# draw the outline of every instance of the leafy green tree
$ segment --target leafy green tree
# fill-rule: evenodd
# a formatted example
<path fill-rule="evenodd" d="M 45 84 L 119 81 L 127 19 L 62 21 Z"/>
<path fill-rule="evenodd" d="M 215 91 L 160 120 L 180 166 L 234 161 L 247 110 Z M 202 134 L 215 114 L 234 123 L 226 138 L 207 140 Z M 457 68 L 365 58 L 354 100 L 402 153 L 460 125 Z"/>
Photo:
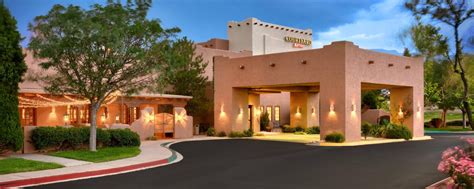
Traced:
<path fill-rule="evenodd" d="M 109 1 L 104 5 L 95 4 L 88 10 L 72 5 L 65 7 L 61 5 L 56 5 L 45 15 L 37 16 L 29 26 L 30 31 L 34 33 L 28 46 L 33 51 L 35 56 L 44 60 L 40 65 L 45 69 L 53 70 L 55 74 L 38 75 L 38 79 L 42 80 L 46 85 L 45 89 L 54 94 L 67 93 L 81 95 L 90 101 L 91 122 L 89 147 L 91 151 L 96 151 L 96 118 L 99 107 L 112 95 L 117 92 L 125 94 L 131 94 L 139 91 L 155 79 L 153 78 L 160 73 L 160 69 L 153 69 L 164 63 L 163 57 L 159 55 L 163 48 L 167 46 L 169 42 L 168 38 L 180 30 L 176 28 L 163 29 L 158 19 L 150 19 L 146 17 L 151 4 L 151 0 L 139 0 L 135 2 L 129 1 L 125 4 L 113 1 Z"/>
<path fill-rule="evenodd" d="M 452 27 L 454 36 L 455 48 L 454 59 L 452 59 L 448 51 L 446 51 L 445 56 L 452 66 L 455 73 L 459 74 L 463 85 L 462 102 L 471 126 L 474 129 L 472 114 L 469 102 L 469 85 L 463 63 L 463 43 L 462 38 L 459 33 L 459 30 L 462 24 L 474 16 L 474 9 L 468 1 L 464 0 L 409 0 L 405 3 L 405 7 L 409 9 L 416 16 L 429 16 L 433 20 L 440 21 Z"/>
<path fill-rule="evenodd" d="M 21 149 L 23 142 L 23 133 L 21 128 L 18 107 L 18 84 L 22 81 L 22 77 L 27 68 L 24 61 L 24 57 L 20 43 L 22 39 L 19 32 L 17 30 L 16 21 L 11 15 L 8 9 L 2 4 L 0 4 L 0 116 L 1 114 L 0 123 L 0 153 L 9 150 L 17 151 L 17 150 Z"/>
<path fill-rule="evenodd" d="M 403 56 L 410 57 L 412 56 L 408 48 L 404 48 Z"/>
<path fill-rule="evenodd" d="M 207 115 L 211 106 L 209 99 L 206 96 L 206 87 L 209 85 L 207 76 L 204 76 L 205 70 L 208 64 L 207 62 L 203 62 L 202 56 L 194 53 L 196 48 L 194 43 L 186 38 L 179 39 L 171 44 L 167 50 L 163 52 L 165 56 L 165 62 L 164 71 L 159 83 L 165 84 L 168 86 L 167 93 L 192 96 L 194 98 L 187 103 L 186 109 L 191 116 Z"/>

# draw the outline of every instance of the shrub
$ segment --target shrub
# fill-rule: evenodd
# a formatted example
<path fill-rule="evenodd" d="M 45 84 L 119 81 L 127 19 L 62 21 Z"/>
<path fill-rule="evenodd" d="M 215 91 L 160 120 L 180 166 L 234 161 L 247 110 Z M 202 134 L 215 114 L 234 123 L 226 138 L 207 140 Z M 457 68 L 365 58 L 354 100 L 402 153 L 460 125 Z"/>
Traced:
<path fill-rule="evenodd" d="M 382 125 L 378 124 L 380 125 L 372 125 L 370 128 L 369 135 L 374 136 L 372 137 L 377 137 L 381 138 L 385 137 L 386 127 L 386 125 Z"/>
<path fill-rule="evenodd" d="M 256 133 L 255 136 L 266 136 L 262 133 Z"/>
<path fill-rule="evenodd" d="M 463 121 L 461 120 L 456 120 L 452 121 L 446 122 L 446 125 L 449 126 L 463 126 Z M 469 121 L 466 120 L 466 125 L 469 125 Z"/>
<path fill-rule="evenodd" d="M 402 138 L 403 139 L 408 140 L 412 138 L 412 134 L 406 126 L 400 125 L 390 124 L 389 128 L 388 126 L 387 128 L 385 137 L 387 138 L 394 139 L 398 139 Z"/>
<path fill-rule="evenodd" d="M 212 127 L 211 126 L 210 123 L 200 123 L 199 126 L 199 131 L 202 132 L 206 132 L 207 134 L 208 129 Z M 213 134 L 212 136 L 214 136 Z"/>
<path fill-rule="evenodd" d="M 294 128 L 289 125 L 283 125 L 282 128 L 282 132 L 287 133 L 294 133 L 295 132 L 295 128 Z"/>
<path fill-rule="evenodd" d="M 134 132 L 127 128 L 128 129 L 111 129 L 107 131 L 110 133 L 110 145 L 113 146 L 140 146 L 140 138 L 138 134 Z"/>
<path fill-rule="evenodd" d="M 320 128 L 317 126 L 312 126 L 314 127 L 309 127 L 305 129 L 305 132 L 308 134 L 320 134 Z"/>
<path fill-rule="evenodd" d="M 361 133 L 364 137 L 365 140 L 370 133 L 371 128 L 371 124 L 366 122 L 364 122 L 361 126 Z"/>
<path fill-rule="evenodd" d="M 345 137 L 340 133 L 335 132 L 330 134 L 329 134 L 325 136 L 325 140 L 326 142 L 330 142 L 341 143 L 345 141 Z"/>
<path fill-rule="evenodd" d="M 227 134 L 223 131 L 220 132 L 216 135 L 219 137 L 225 137 L 226 135 Z"/>
<path fill-rule="evenodd" d="M 304 128 L 300 126 L 296 126 L 295 128 L 295 132 L 303 132 L 305 129 Z"/>
<path fill-rule="evenodd" d="M 293 133 L 296 135 L 306 135 L 306 133 L 302 131 L 297 131 Z"/>
<path fill-rule="evenodd" d="M 214 128 L 208 128 L 206 132 L 207 136 L 215 136 L 216 133 Z"/>
<path fill-rule="evenodd" d="M 254 133 L 252 129 L 247 129 L 249 130 L 245 130 L 243 133 L 244 136 L 247 137 L 252 137 Z"/>
<path fill-rule="evenodd" d="M 431 121 L 430 120 L 432 126 L 436 128 L 440 128 L 443 123 L 442 119 L 440 118 L 432 118 Z"/>
<path fill-rule="evenodd" d="M 234 131 L 233 131 L 229 133 L 229 137 L 232 138 L 238 138 L 245 137 L 244 134 L 245 133 Z"/>
<path fill-rule="evenodd" d="M 261 112 L 260 119 L 260 130 L 262 131 L 267 130 L 267 127 L 269 124 L 270 123 L 269 116 L 268 112 L 263 112 L 262 114 Z"/>
<path fill-rule="evenodd" d="M 31 141 L 34 147 L 38 150 L 44 150 L 50 148 L 55 148 L 55 150 L 73 148 L 71 149 L 81 148 L 89 143 L 90 127 L 75 127 L 71 128 L 57 127 L 38 127 L 32 131 L 31 137 Z M 119 129 L 103 130 L 97 127 L 97 133 L 96 138 L 98 146 L 140 146 L 140 140 L 139 135 L 129 129 Z"/>

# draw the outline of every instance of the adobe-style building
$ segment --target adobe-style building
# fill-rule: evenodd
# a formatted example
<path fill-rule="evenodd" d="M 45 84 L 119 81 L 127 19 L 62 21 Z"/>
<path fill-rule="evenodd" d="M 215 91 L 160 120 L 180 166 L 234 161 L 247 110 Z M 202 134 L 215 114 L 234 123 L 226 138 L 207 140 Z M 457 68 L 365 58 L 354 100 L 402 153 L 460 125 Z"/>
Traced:
<path fill-rule="evenodd" d="M 346 136 L 346 141 L 360 141 L 360 128 L 362 119 L 376 120 L 380 116 L 385 114 L 378 111 L 368 111 L 361 116 L 361 91 L 367 90 L 386 89 L 390 90 L 391 118 L 393 122 L 401 120 L 413 133 L 414 137 L 423 137 L 423 59 L 405 57 L 366 50 L 362 49 L 350 42 L 335 42 L 320 49 L 312 49 L 312 30 L 293 28 L 264 22 L 254 18 L 250 18 L 240 22 L 228 22 L 228 40 L 220 39 L 212 39 L 203 43 L 198 43 L 198 51 L 210 64 L 206 73 L 214 84 L 213 96 L 214 101 L 213 124 L 217 131 L 242 131 L 251 127 L 255 131 L 260 131 L 259 122 L 260 114 L 267 111 L 273 128 L 289 123 L 292 127 L 300 126 L 304 127 L 321 126 L 321 139 L 328 133 L 339 132 Z M 219 53 L 206 53 L 211 51 Z"/>
<path fill-rule="evenodd" d="M 150 137 L 163 138 L 188 138 L 193 136 L 193 117 L 187 115 L 185 107 L 187 103 L 192 97 L 188 96 L 165 94 L 156 94 L 143 92 L 141 93 L 129 96 L 118 93 L 111 95 L 100 108 L 97 114 L 97 122 L 98 128 L 115 129 L 121 129 L 128 128 L 136 132 L 140 135 L 141 141 Z M 25 50 L 25 61 L 28 67 L 28 71 L 25 75 L 25 81 L 19 84 L 19 109 L 21 125 L 24 131 L 24 154 L 35 151 L 30 143 L 30 135 L 32 130 L 38 127 L 51 126 L 71 127 L 80 126 L 90 126 L 90 122 L 89 101 L 75 94 L 54 95 L 45 91 L 40 82 L 28 80 L 29 75 L 42 71 L 39 66 L 40 60 L 34 58 L 29 50 Z"/>
<path fill-rule="evenodd" d="M 348 142 L 361 140 L 361 90 L 390 89 L 391 121 L 402 120 L 404 125 L 408 127 L 415 137 L 423 137 L 423 59 L 386 54 L 362 49 L 350 42 L 341 41 L 335 42 L 320 49 L 315 49 L 238 58 L 216 57 L 214 64 L 214 80 L 215 86 L 214 101 L 215 127 L 217 131 L 242 131 L 251 127 L 256 131 L 261 130 L 257 119 L 261 112 L 260 96 L 265 93 L 284 91 L 290 93 L 290 126 L 308 127 L 319 124 L 321 131 L 321 138 L 330 133 L 337 132 L 344 134 Z"/>

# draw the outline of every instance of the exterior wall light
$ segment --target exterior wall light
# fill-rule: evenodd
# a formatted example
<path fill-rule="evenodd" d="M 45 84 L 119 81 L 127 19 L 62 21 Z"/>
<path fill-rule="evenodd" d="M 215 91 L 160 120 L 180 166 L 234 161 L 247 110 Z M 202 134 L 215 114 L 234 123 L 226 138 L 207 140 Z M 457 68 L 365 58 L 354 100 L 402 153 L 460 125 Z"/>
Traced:
<path fill-rule="evenodd" d="M 120 118 L 118 114 L 117 114 L 115 118 L 116 123 L 119 123 Z"/>
<path fill-rule="evenodd" d="M 402 106 L 399 106 L 399 110 L 398 114 L 400 117 L 404 117 L 403 116 Z"/>
<path fill-rule="evenodd" d="M 315 114 L 315 108 L 313 106 L 311 110 L 312 114 Z"/>
<path fill-rule="evenodd" d="M 104 124 L 106 120 L 106 116 L 105 113 L 101 115 L 101 120 L 103 124 Z"/>
<path fill-rule="evenodd" d="M 420 112 L 421 108 L 420 105 L 417 105 L 417 112 Z"/>
<path fill-rule="evenodd" d="M 64 114 L 63 118 L 66 126 L 67 125 L 68 125 L 70 119 L 69 114 Z"/>
<path fill-rule="evenodd" d="M 243 115 L 243 108 L 240 107 L 239 110 L 239 114 L 242 115 Z"/>
<path fill-rule="evenodd" d="M 300 106 L 297 106 L 297 114 L 300 114 Z"/>
<path fill-rule="evenodd" d="M 351 105 L 352 112 L 355 112 L 356 110 L 356 105 L 354 104 Z"/>
<path fill-rule="evenodd" d="M 330 112 L 334 112 L 334 104 L 331 104 L 329 110 L 330 108 Z"/>

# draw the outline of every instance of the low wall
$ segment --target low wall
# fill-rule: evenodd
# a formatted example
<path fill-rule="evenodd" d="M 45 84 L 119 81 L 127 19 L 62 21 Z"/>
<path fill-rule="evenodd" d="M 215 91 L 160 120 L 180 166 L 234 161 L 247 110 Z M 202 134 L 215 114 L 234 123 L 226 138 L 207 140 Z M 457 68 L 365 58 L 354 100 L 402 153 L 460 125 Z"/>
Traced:
<path fill-rule="evenodd" d="M 361 114 L 361 118 L 362 122 L 367 122 L 373 124 L 378 124 L 378 119 L 382 116 L 389 116 L 391 115 L 387 112 L 383 110 L 379 109 L 369 109 L 367 110 Z"/>

